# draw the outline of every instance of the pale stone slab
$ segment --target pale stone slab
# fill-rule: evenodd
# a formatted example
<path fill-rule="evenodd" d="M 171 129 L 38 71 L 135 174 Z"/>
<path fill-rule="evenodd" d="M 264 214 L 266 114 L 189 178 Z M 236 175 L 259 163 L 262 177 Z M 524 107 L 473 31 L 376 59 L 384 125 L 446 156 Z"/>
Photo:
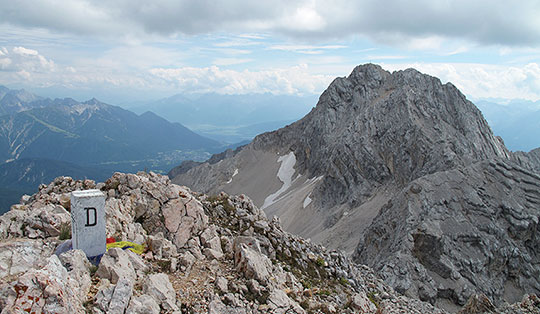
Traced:
<path fill-rule="evenodd" d="M 106 252 L 106 232 L 105 209 L 105 195 L 99 190 L 86 190 L 84 191 L 75 191 L 71 193 L 71 201 L 72 237 L 73 249 L 79 249 L 85 252 L 88 257 L 97 256 Z"/>

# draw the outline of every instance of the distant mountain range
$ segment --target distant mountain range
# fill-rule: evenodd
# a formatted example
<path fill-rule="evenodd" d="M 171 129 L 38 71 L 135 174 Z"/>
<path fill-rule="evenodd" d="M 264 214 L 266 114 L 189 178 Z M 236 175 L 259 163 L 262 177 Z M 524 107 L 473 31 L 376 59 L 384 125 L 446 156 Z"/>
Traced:
<path fill-rule="evenodd" d="M 212 93 L 206 94 L 176 95 L 144 105 L 140 105 L 129 108 L 135 112 L 141 113 L 149 110 L 171 121 L 178 122 L 206 136 L 222 141 L 233 143 L 249 140 L 261 133 L 278 129 L 299 119 L 310 111 L 317 101 L 317 96 L 311 95 L 304 96 L 261 94 L 233 95 L 224 95 Z"/>
<path fill-rule="evenodd" d="M 171 152 L 183 150 L 212 150 L 221 146 L 218 142 L 203 137 L 176 123 L 171 123 L 150 112 L 138 115 L 118 107 L 105 104 L 94 99 L 83 103 L 70 99 L 55 99 L 57 100 L 40 101 L 44 106 L 6 115 L 0 117 L 0 159 L 7 160 L 23 158 L 44 158 L 67 161 L 85 165 L 97 165 L 109 162 L 146 160 L 156 157 L 158 152 Z"/>
<path fill-rule="evenodd" d="M 0 86 L 0 158 L 0 163 L 5 178 L 10 177 L 11 181 L 0 181 L 0 189 L 28 191 L 31 186 L 34 190 L 40 182 L 48 182 L 55 176 L 72 174 L 80 178 L 104 179 L 103 174 L 109 174 L 113 171 L 127 171 L 134 172 L 145 169 L 163 172 L 168 170 L 183 160 L 190 159 L 203 160 L 225 148 L 223 144 L 195 133 L 179 123 L 172 123 L 151 112 L 146 112 L 139 115 L 119 107 L 106 104 L 94 99 L 85 102 L 81 102 L 68 98 L 54 100 L 37 96 L 22 90 L 12 90 Z"/>

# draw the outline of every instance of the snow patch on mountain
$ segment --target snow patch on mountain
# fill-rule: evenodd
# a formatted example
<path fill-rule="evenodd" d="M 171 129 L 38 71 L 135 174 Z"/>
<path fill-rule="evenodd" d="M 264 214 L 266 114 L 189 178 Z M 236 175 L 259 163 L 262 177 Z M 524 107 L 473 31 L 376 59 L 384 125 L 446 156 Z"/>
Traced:
<path fill-rule="evenodd" d="M 231 178 L 232 179 L 229 179 L 226 183 L 226 184 L 230 184 L 233 180 L 233 179 L 238 173 L 238 169 L 235 169 L 235 170 Z"/>
<path fill-rule="evenodd" d="M 289 154 L 279 157 L 278 162 L 282 163 L 278 171 L 277 176 L 283 183 L 282 187 L 277 191 L 266 198 L 262 207 L 263 209 L 271 205 L 276 202 L 277 198 L 291 187 L 292 179 L 295 171 L 294 167 L 296 163 L 296 157 L 294 153 L 290 152 Z"/>

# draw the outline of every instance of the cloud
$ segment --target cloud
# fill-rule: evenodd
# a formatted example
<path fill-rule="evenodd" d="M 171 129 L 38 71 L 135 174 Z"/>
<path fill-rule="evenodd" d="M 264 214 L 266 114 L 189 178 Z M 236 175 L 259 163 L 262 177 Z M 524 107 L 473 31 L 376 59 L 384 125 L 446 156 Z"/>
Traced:
<path fill-rule="evenodd" d="M 35 50 L 29 49 L 22 47 L 14 47 L 12 51 L 16 54 L 23 55 L 35 56 L 39 55 L 37 51 Z"/>
<path fill-rule="evenodd" d="M 212 59 L 213 66 L 187 67 L 181 60 L 184 56 L 175 51 L 142 46 L 117 47 L 104 52 L 101 56 L 93 59 L 81 58 L 67 65 L 59 64 L 36 49 L 32 49 L 22 46 L 15 47 L 0 47 L 0 82 L 37 87 L 56 87 L 75 90 L 97 90 L 151 91 L 156 94 L 169 95 L 174 93 L 211 92 L 226 94 L 266 93 L 281 94 L 320 94 L 336 76 L 346 76 L 354 66 L 349 59 L 339 56 L 326 55 L 306 56 L 302 58 L 305 64 L 294 66 L 277 66 L 267 65 L 256 70 L 234 70 L 223 67 L 259 60 L 254 56 L 250 58 L 219 56 Z M 438 77 L 444 82 L 451 82 L 467 95 L 473 98 L 527 99 L 534 101 L 540 99 L 540 64 L 534 60 L 521 64 L 504 64 L 496 65 L 473 63 L 430 63 L 424 62 L 408 63 L 404 60 L 400 61 L 401 55 L 381 54 L 367 57 L 374 59 L 387 60 L 388 64 L 381 64 L 387 70 L 398 70 L 412 67 L 422 72 Z M 294 49 L 305 49 L 319 46 L 304 47 L 299 45 Z M 164 60 L 156 63 L 155 59 Z"/>
<path fill-rule="evenodd" d="M 224 94 L 271 93 L 276 94 L 318 94 L 324 90 L 334 77 L 326 75 L 314 74 L 309 72 L 309 68 L 306 65 L 294 66 L 294 67 L 256 71 L 243 71 L 225 70 L 215 66 L 201 68 L 187 67 L 173 69 L 157 68 L 150 70 L 151 74 L 166 84 L 171 85 L 180 92 L 214 92 Z"/>
<path fill-rule="evenodd" d="M 253 61 L 246 58 L 216 58 L 212 67 L 183 67 L 165 62 L 161 65 L 151 62 L 155 58 L 170 60 L 179 55 L 170 55 L 169 51 L 146 47 L 133 47 L 119 47 L 106 52 L 99 58 L 91 59 L 78 59 L 77 63 L 66 66 L 58 65 L 53 61 L 41 55 L 39 51 L 24 47 L 0 48 L 0 80 L 3 84 L 32 86 L 41 88 L 48 87 L 77 90 L 109 90 L 114 89 L 161 92 L 167 94 L 183 92 L 213 92 L 225 94 L 263 93 L 284 94 L 317 94 L 323 91 L 335 76 L 312 73 L 307 65 L 294 66 L 282 68 L 272 68 L 256 71 L 238 71 L 220 68 L 220 66 L 234 65 Z"/>
<path fill-rule="evenodd" d="M 242 55 L 251 54 L 252 52 L 253 51 L 244 49 L 226 48 L 204 48 L 200 50 L 204 50 L 219 53 L 217 54 L 234 55 Z"/>
<path fill-rule="evenodd" d="M 240 47 L 251 46 L 260 44 L 261 43 L 255 41 L 246 39 L 244 38 L 239 38 L 241 39 L 226 40 L 228 41 L 219 42 L 214 44 L 215 47 L 226 47 L 224 48 L 233 47 Z"/>
<path fill-rule="evenodd" d="M 12 60 L 9 58 L 0 58 L 0 70 L 4 71 L 7 70 L 8 70 L 12 63 Z"/>
<path fill-rule="evenodd" d="M 246 29 L 257 35 L 243 35 L 247 39 L 258 39 L 261 33 L 283 34 L 292 38 L 316 41 L 361 35 L 386 44 L 406 46 L 412 42 L 413 46 L 437 45 L 437 38 L 456 38 L 486 45 L 519 46 L 538 46 L 540 42 L 540 4 L 535 0 L 508 1 L 504 0 L 421 0 L 413 1 L 391 0 L 383 2 L 372 0 L 292 0 L 258 1 L 228 0 L 221 1 L 161 0 L 152 1 L 128 0 L 99 1 L 95 0 L 65 0 L 60 3 L 46 0 L 18 0 L 0 2 L 0 21 L 25 28 L 42 28 L 62 33 L 89 34 L 100 37 L 128 37 L 137 38 L 157 34 L 164 36 L 179 34 L 204 34 L 216 32 L 229 32 L 245 33 Z"/>
<path fill-rule="evenodd" d="M 356 2 L 349 1 L 350 6 L 333 6 L 326 9 L 327 17 L 333 14 L 347 16 L 335 24 L 332 30 L 336 35 L 348 28 L 353 33 L 365 34 L 376 41 L 397 45 L 407 46 L 410 40 L 426 40 L 428 45 L 437 45 L 437 38 L 453 38 L 464 39 L 478 43 L 489 45 L 495 44 L 512 46 L 517 45 L 528 45 L 537 46 L 540 42 L 540 23 L 537 17 L 540 12 L 540 6 L 537 1 L 529 0 L 511 3 L 503 0 L 480 0 L 476 1 L 458 0 L 451 1 L 437 0 L 402 1 L 398 0 L 390 0 L 381 5 L 380 1 L 370 0 Z M 349 10 L 356 13 L 344 13 L 343 10 Z"/>
<path fill-rule="evenodd" d="M 387 64 L 381 65 L 388 70 L 400 70 L 408 68 L 414 68 L 422 72 L 439 78 L 444 82 L 450 82 L 460 89 L 463 93 L 476 99 L 481 98 L 524 99 L 535 101 L 540 100 L 540 67 L 538 63 L 531 63 L 521 66 L 513 66 L 491 65 L 471 63 L 411 63 L 409 64 Z"/>
<path fill-rule="evenodd" d="M 0 50 L 0 72 L 17 72 L 26 79 L 29 79 L 32 72 L 39 73 L 50 72 L 55 70 L 56 66 L 54 62 L 45 58 L 45 57 L 39 54 L 37 50 L 28 49 L 24 47 L 14 47 L 10 50 L 3 46 Z"/>

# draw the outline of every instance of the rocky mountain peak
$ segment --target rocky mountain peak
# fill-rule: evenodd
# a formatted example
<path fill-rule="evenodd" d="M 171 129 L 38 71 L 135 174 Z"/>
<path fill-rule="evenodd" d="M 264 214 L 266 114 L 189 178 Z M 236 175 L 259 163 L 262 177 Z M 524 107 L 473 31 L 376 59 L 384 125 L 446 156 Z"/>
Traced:
<path fill-rule="evenodd" d="M 348 77 L 336 78 L 321 96 L 315 108 L 302 119 L 282 129 L 257 136 L 245 149 L 263 150 L 287 154 L 292 151 L 296 158 L 295 168 L 298 173 L 313 177 L 324 176 L 317 190 L 322 197 L 318 200 L 322 206 L 333 206 L 346 203 L 353 206 L 371 197 L 374 190 L 384 185 L 395 184 L 402 186 L 424 175 L 467 165 L 477 161 L 493 158 L 509 158 L 509 153 L 501 139 L 494 136 L 489 126 L 479 110 L 451 83 L 442 84 L 439 79 L 411 69 L 391 73 L 374 64 L 364 64 L 356 67 Z M 229 179 L 214 181 L 196 187 L 206 191 L 215 189 Z M 186 176 L 185 184 L 195 183 Z"/>
<path fill-rule="evenodd" d="M 19 90 L 11 90 L 5 87 L 0 86 L 0 115 L 10 114 L 30 109 L 40 105 L 32 102 L 37 102 L 42 99 L 42 98 L 27 91 L 23 89 Z"/>
<path fill-rule="evenodd" d="M 412 69 L 389 73 L 373 63 L 356 67 L 349 76 L 335 79 L 321 96 L 315 108 L 301 120 L 279 130 L 260 135 L 245 147 L 215 163 L 207 162 L 178 175 L 173 181 L 205 191 L 248 194 L 269 215 L 281 216 L 286 230 L 312 239 L 329 247 L 342 249 L 354 255 L 355 260 L 374 267 L 388 283 L 401 292 L 452 310 L 464 304 L 473 293 L 482 292 L 496 304 L 506 301 L 513 302 L 526 293 L 540 291 L 540 283 L 533 274 L 540 269 L 537 261 L 540 176 L 536 173 L 538 157 L 535 153 L 517 155 L 509 152 L 500 138 L 495 137 L 479 110 L 453 85 Z"/>
<path fill-rule="evenodd" d="M 373 63 L 356 67 L 348 77 L 334 80 L 320 98 L 316 107 L 303 119 L 283 129 L 258 136 L 253 143 L 253 147 L 278 147 L 284 151 L 293 151 L 298 161 L 299 171 L 314 176 L 327 175 L 324 180 L 332 180 L 326 184 L 325 191 L 331 190 L 332 196 L 328 195 L 327 199 L 337 199 L 339 203 L 345 200 L 340 197 L 336 198 L 336 193 L 350 196 L 351 185 L 361 184 L 365 194 L 377 186 L 386 182 L 404 184 L 424 175 L 485 159 L 499 157 L 508 159 L 508 151 L 500 139 L 496 138 L 478 109 L 451 83 L 442 84 L 439 79 L 411 69 L 389 73 Z"/>

